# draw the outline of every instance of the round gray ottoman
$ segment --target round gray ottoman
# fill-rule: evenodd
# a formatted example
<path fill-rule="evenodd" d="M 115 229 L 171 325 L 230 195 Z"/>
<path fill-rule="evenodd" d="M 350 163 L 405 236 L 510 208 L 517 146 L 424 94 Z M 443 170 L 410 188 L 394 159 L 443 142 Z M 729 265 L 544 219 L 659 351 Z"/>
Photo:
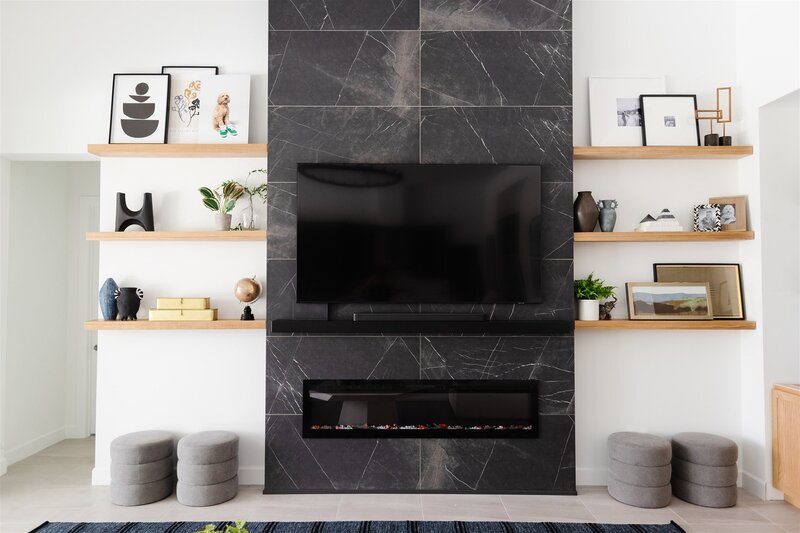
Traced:
<path fill-rule="evenodd" d="M 736 505 L 738 469 L 736 463 L 738 456 L 738 448 L 735 442 L 724 437 L 705 433 L 688 432 L 675 435 L 672 440 L 673 451 L 674 455 L 672 484 L 674 496 L 690 503 L 707 507 L 729 507 Z"/>
<path fill-rule="evenodd" d="M 172 494 L 174 485 L 173 458 L 173 438 L 170 433 L 161 431 L 143 431 L 123 435 L 113 440 L 110 446 L 111 464 L 111 481 L 110 494 L 112 503 L 123 506 L 136 506 L 155 502 L 163 499 Z"/>
<path fill-rule="evenodd" d="M 178 472 L 177 499 L 181 504 L 189 506 L 209 506 L 219 504 L 234 498 L 238 491 L 238 436 L 232 432 L 222 431 L 207 431 L 184 436 L 178 443 L 177 449 L 178 455 L 177 474 Z"/>
<path fill-rule="evenodd" d="M 664 438 L 649 434 L 630 432 L 620 432 L 609 435 L 608 446 L 610 461 L 608 475 L 608 491 L 610 496 L 623 503 L 641 508 L 658 508 L 667 506 L 671 500 L 672 488 L 670 484 L 672 470 L 671 463 L 672 455 L 670 443 Z"/>

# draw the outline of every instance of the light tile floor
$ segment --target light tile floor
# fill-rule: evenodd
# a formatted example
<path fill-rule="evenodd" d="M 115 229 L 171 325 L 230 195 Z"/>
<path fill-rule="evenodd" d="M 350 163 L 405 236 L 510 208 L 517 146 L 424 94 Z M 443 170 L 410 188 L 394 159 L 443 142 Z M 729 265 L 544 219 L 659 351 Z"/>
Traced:
<path fill-rule="evenodd" d="M 160 502 L 139 507 L 118 507 L 110 504 L 108 487 L 90 485 L 94 446 L 93 439 L 64 441 L 9 468 L 7 475 L 0 477 L 0 532 L 12 533 L 27 531 L 44 521 L 216 521 L 238 519 L 254 521 L 379 520 L 493 520 L 573 522 L 664 523 L 674 520 L 690 533 L 800 533 L 800 510 L 782 502 L 762 502 L 740 491 L 738 506 L 728 509 L 709 509 L 695 506 L 674 498 L 670 506 L 663 509 L 649 510 L 626 506 L 610 498 L 603 487 L 580 487 L 578 497 L 561 496 L 410 494 L 394 495 L 262 495 L 260 486 L 241 487 L 238 496 L 230 502 L 207 508 L 193 508 L 180 505 L 173 496 Z"/>

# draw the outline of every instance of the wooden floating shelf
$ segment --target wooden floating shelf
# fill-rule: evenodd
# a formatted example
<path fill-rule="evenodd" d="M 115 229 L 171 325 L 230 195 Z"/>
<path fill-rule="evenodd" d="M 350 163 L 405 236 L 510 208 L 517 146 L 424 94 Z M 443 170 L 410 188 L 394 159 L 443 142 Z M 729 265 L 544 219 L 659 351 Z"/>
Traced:
<path fill-rule="evenodd" d="M 266 144 L 89 144 L 88 153 L 102 157 L 144 157 L 151 158 L 156 157 L 187 158 L 236 157 L 240 158 L 253 157 L 266 157 L 268 149 Z"/>
<path fill-rule="evenodd" d="M 266 241 L 267 231 L 256 230 L 254 231 L 156 231 L 152 232 L 140 231 L 116 232 L 86 232 L 86 241 L 262 241 Z"/>
<path fill-rule="evenodd" d="M 602 320 L 598 321 L 575 321 L 575 330 L 756 330 L 756 322 L 744 320 L 665 320 L 661 321 L 653 320 Z"/>
<path fill-rule="evenodd" d="M 578 232 L 574 233 L 574 242 L 671 242 L 686 241 L 690 242 L 697 241 L 730 241 L 753 240 L 755 236 L 753 231 L 729 231 L 725 232 Z"/>
<path fill-rule="evenodd" d="M 107 330 L 240 330 L 244 329 L 253 330 L 266 330 L 266 320 L 245 321 L 232 319 L 211 321 L 151 321 L 142 319 L 134 321 L 116 321 L 94 320 L 85 322 L 84 329 L 96 331 Z"/>
<path fill-rule="evenodd" d="M 753 146 L 692 146 L 682 147 L 660 146 L 623 147 L 613 146 L 573 146 L 573 160 L 613 160 L 636 159 L 737 159 L 753 155 Z"/>

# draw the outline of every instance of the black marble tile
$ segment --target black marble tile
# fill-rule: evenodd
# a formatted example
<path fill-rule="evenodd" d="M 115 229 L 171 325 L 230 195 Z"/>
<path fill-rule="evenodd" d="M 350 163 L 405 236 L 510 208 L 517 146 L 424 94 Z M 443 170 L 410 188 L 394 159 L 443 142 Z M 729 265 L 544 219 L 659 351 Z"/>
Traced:
<path fill-rule="evenodd" d="M 269 0 L 269 29 L 274 30 L 414 30 L 419 28 L 419 0 L 324 0 Z"/>
<path fill-rule="evenodd" d="M 267 200 L 267 228 L 268 234 L 267 243 L 268 257 L 273 259 L 280 258 L 296 259 L 296 207 L 297 187 L 295 183 L 271 183 L 268 189 Z"/>
<path fill-rule="evenodd" d="M 416 304 L 341 304 L 331 305 L 330 314 L 331 319 L 340 320 L 353 320 L 353 313 L 416 313 L 420 311 L 420 306 Z"/>
<path fill-rule="evenodd" d="M 573 320 L 575 316 L 574 309 L 573 260 L 542 260 L 542 276 L 543 302 L 538 304 L 515 305 L 512 311 L 510 319 L 523 320 Z"/>
<path fill-rule="evenodd" d="M 571 76 L 571 34 L 567 32 L 543 31 L 450 31 L 446 32 L 423 32 L 421 50 L 421 74 L 422 106 L 487 106 L 572 105 Z"/>
<path fill-rule="evenodd" d="M 419 337 L 307 337 L 269 337 L 267 343 L 267 361 L 266 402 L 267 414 L 302 414 L 302 383 L 304 379 L 419 379 L 420 374 L 419 355 Z"/>
<path fill-rule="evenodd" d="M 270 152 L 268 160 L 270 182 L 296 182 L 296 163 L 301 162 L 416 163 L 419 157 L 419 112 L 418 108 L 398 107 L 343 107 L 339 108 L 323 107 L 272 107 L 269 111 L 269 138 Z"/>
<path fill-rule="evenodd" d="M 267 319 L 271 321 L 277 319 L 327 319 L 327 305 L 321 304 L 312 304 L 296 303 L 296 259 L 267 259 Z"/>
<path fill-rule="evenodd" d="M 422 107 L 421 138 L 421 163 L 449 163 L 538 164 L 542 165 L 542 182 L 572 182 L 572 112 L 570 107 Z"/>
<path fill-rule="evenodd" d="M 541 256 L 545 259 L 573 259 L 573 217 L 572 184 L 563 182 L 545 182 L 541 184 L 542 192 Z"/>
<path fill-rule="evenodd" d="M 569 416 L 539 416 L 539 437 L 532 439 L 500 439 L 496 440 L 480 439 L 422 439 L 421 444 L 421 464 L 422 468 L 421 489 L 426 491 L 503 492 L 571 492 L 575 491 L 574 478 L 574 420 Z M 573 478 L 565 472 L 572 468 Z"/>
<path fill-rule="evenodd" d="M 571 0 L 421 0 L 421 28 L 427 30 L 571 30 Z"/>
<path fill-rule="evenodd" d="M 369 31 L 341 31 L 331 32 L 299 31 L 283 32 L 271 31 L 269 37 L 269 52 L 268 100 L 271 105 L 316 105 L 331 106 L 342 105 L 411 106 L 419 104 L 419 32 Z"/>
<path fill-rule="evenodd" d="M 291 492 L 297 490 L 348 491 L 410 491 L 418 489 L 420 472 L 420 445 L 418 439 L 301 439 L 301 416 L 267 416 L 266 427 L 266 462 L 267 482 L 264 487 L 269 491 Z"/>

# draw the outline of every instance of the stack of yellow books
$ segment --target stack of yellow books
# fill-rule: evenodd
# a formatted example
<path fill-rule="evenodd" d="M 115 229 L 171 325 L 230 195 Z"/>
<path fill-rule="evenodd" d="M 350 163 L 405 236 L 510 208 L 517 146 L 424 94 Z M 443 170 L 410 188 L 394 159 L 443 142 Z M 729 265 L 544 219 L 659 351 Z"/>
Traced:
<path fill-rule="evenodd" d="M 210 298 L 157 298 L 156 309 L 149 309 L 149 321 L 212 321 L 217 320 L 217 308 L 210 308 Z"/>

